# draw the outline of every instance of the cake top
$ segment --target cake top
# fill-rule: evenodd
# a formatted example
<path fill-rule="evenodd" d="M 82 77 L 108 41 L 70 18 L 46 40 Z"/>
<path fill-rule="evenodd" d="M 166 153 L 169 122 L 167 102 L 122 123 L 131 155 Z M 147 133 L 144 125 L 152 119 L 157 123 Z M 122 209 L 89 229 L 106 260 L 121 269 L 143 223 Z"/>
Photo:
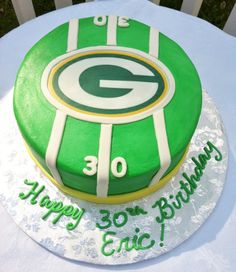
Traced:
<path fill-rule="evenodd" d="M 50 32 L 34 45 L 23 61 L 16 80 L 14 98 L 14 110 L 20 130 L 27 144 L 44 169 L 59 183 L 74 189 L 101 197 L 135 192 L 156 182 L 174 169 L 183 156 L 194 132 L 201 112 L 202 93 L 200 80 L 194 65 L 181 47 L 156 29 L 124 16 L 98 16 L 82 19 L 73 19 Z"/>
<path fill-rule="evenodd" d="M 191 113 L 191 118 L 197 119 L 199 114 L 199 106 L 192 108 L 193 97 L 198 91 L 198 100 L 194 99 L 195 104 L 201 104 L 201 89 L 199 77 L 191 61 L 180 47 L 156 29 L 148 26 L 124 16 L 98 16 L 84 19 L 74 19 L 67 23 L 60 26 L 40 40 L 27 55 L 24 61 L 16 83 L 16 88 L 27 87 L 26 83 L 21 81 L 21 74 L 27 72 L 28 84 L 34 93 L 30 98 L 32 104 L 37 90 L 56 109 L 64 112 L 71 117 L 92 122 L 118 124 L 132 122 L 143 119 L 164 108 L 168 111 L 177 111 L 175 100 L 184 100 L 177 106 L 181 121 L 186 122 L 188 118 L 180 107 L 188 107 Z"/>

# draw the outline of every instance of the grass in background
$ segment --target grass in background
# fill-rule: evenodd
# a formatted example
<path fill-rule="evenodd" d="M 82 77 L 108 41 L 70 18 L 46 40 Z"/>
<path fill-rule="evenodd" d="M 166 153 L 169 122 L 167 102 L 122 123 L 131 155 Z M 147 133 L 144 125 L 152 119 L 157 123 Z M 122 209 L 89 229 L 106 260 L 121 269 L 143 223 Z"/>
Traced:
<path fill-rule="evenodd" d="M 0 37 L 1 37 L 11 30 L 18 26 L 19 24 L 12 5 L 11 0 L 0 0 Z M 54 10 L 55 10 L 55 7 L 54 0 L 32 0 L 33 5 L 34 5 L 36 16 L 38 16 Z M 77 4 L 85 2 L 85 0 L 73 0 L 73 4 Z"/>
<path fill-rule="evenodd" d="M 32 0 L 33 5 L 35 10 L 36 16 L 38 16 L 49 12 L 55 10 L 55 5 L 54 0 Z"/>
<path fill-rule="evenodd" d="M 224 0 L 226 1 L 218 0 L 204 0 L 199 13 L 198 17 L 208 21 L 213 24 L 222 29 L 224 26 L 236 1 L 236 0 Z"/>
<path fill-rule="evenodd" d="M 55 10 L 55 5 L 54 0 L 32 0 L 33 4 L 35 9 L 36 15 L 37 16 L 44 14 L 51 11 Z M 73 4 L 77 4 L 85 2 L 86 1 L 80 0 L 72 0 Z M 0 1 L 1 3 L 1 0 Z"/>
<path fill-rule="evenodd" d="M 236 0 L 204 0 L 199 13 L 199 17 L 213 24 L 222 29 L 223 28 L 228 17 L 233 7 L 236 2 Z M 18 26 L 18 22 L 12 5 L 11 0 L 0 0 L 0 37 L 2 36 L 12 29 Z M 37 16 L 44 14 L 53 10 L 55 10 L 55 5 L 53 0 L 33 0 L 33 3 L 35 10 Z M 178 10 L 181 8 L 182 2 L 184 0 L 161 0 L 160 5 L 164 6 Z M 73 0 L 73 4 L 78 4 L 85 1 L 83 0 Z"/>
<path fill-rule="evenodd" d="M 161 6 L 163 6 L 174 9 L 179 10 L 180 10 L 182 4 L 182 0 L 161 0 L 160 3 Z"/>
<path fill-rule="evenodd" d="M 0 0 L 0 37 L 2 36 L 19 25 L 11 2 L 10 0 Z"/>

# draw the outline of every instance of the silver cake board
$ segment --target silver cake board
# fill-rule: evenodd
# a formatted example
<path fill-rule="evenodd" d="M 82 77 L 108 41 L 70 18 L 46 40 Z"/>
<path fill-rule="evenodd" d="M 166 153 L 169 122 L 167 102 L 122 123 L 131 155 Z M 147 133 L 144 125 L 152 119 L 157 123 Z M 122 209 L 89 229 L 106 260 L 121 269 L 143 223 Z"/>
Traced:
<path fill-rule="evenodd" d="M 132 202 L 114 205 L 96 204 L 73 198 L 60 192 L 42 173 L 30 158 L 25 148 L 14 117 L 12 104 L 13 90 L 0 100 L 0 114 L 1 118 L 0 131 L 0 201 L 16 223 L 25 233 L 42 246 L 58 255 L 69 259 L 91 263 L 112 265 L 132 263 L 156 257 L 173 249 L 187 239 L 201 226 L 211 213 L 219 199 L 224 185 L 227 167 L 228 152 L 227 147 L 227 141 L 220 116 L 213 102 L 206 92 L 203 92 L 203 105 L 201 117 L 195 133 L 192 139 L 186 159 L 176 175 L 163 188 L 148 196 Z M 33 199 L 33 194 L 27 196 L 34 185 L 34 191 L 41 192 Z M 191 183 L 191 175 L 198 175 L 198 181 Z M 55 204 L 54 210 L 46 206 L 50 201 Z M 61 204 L 69 216 L 62 214 Z M 189 189 L 189 194 L 185 191 Z"/>

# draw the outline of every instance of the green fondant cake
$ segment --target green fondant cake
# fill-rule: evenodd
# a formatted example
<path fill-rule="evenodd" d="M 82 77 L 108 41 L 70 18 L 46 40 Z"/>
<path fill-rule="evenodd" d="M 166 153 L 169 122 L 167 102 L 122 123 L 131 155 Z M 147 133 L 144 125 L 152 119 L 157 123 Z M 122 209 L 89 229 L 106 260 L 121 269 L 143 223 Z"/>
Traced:
<path fill-rule="evenodd" d="M 200 80 L 194 65 L 181 47 L 154 28 L 123 16 L 99 16 L 82 19 L 74 19 L 56 28 L 35 44 L 26 56 L 19 71 L 15 85 L 14 98 L 14 110 L 17 122 L 30 154 L 47 176 L 64 192 L 85 199 L 97 202 L 117 203 L 132 200 L 147 194 L 157 189 L 170 179 L 182 162 L 193 134 L 196 128 L 201 111 L 202 93 Z"/>

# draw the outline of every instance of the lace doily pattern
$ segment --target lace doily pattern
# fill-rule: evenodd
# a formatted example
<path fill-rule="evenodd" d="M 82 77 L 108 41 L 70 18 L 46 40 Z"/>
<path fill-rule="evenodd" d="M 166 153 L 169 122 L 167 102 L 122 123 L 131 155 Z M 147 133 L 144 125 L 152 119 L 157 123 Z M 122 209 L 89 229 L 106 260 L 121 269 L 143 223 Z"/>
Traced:
<path fill-rule="evenodd" d="M 213 210 L 221 194 L 224 185 L 227 167 L 227 142 L 220 116 L 211 98 L 204 91 L 202 113 L 197 129 L 191 142 L 187 156 L 177 175 L 162 189 L 144 198 L 132 202 L 116 205 L 107 205 L 91 203 L 70 197 L 62 193 L 55 187 L 47 179 L 35 165 L 27 153 L 15 121 L 12 106 L 12 91 L 0 101 L 1 128 L 0 133 L 0 201 L 17 224 L 24 232 L 41 245 L 54 253 L 67 258 L 91 263 L 115 265 L 136 262 L 155 257 L 174 248 L 192 235 L 203 223 Z M 67 211 L 68 216 L 60 215 L 60 205 L 73 207 L 79 211 L 84 211 L 78 221 Z M 36 198 L 32 205 L 33 194 L 27 195 L 37 181 L 37 189 L 44 188 Z M 62 203 L 55 207 L 54 212 L 50 210 L 49 199 L 55 203 Z"/>

